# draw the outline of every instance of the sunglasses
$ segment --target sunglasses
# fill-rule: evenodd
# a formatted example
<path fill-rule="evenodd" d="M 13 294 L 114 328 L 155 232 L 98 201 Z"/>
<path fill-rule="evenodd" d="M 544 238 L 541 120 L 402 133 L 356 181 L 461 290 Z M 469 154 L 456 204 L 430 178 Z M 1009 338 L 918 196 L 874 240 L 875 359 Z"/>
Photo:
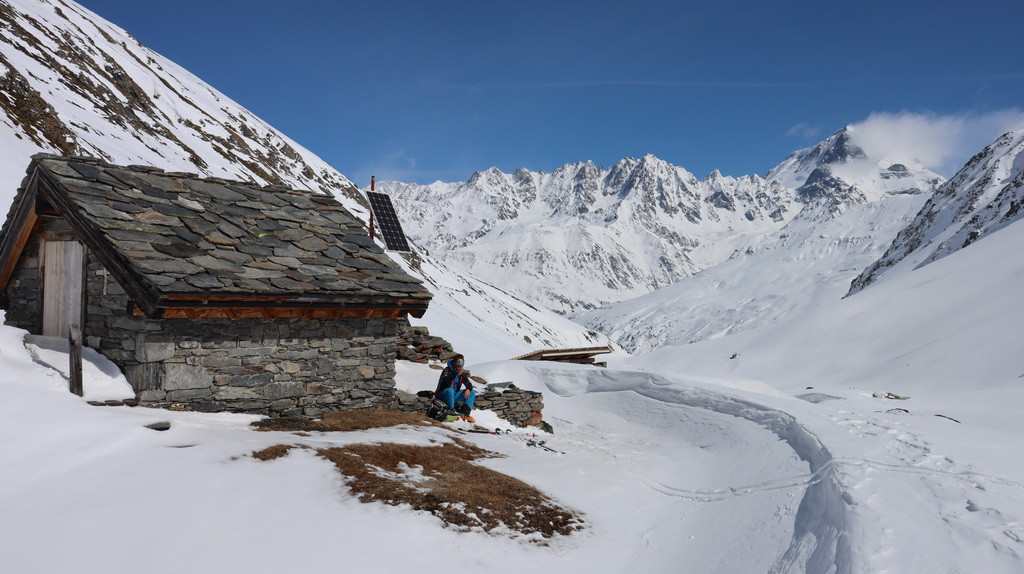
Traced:
<path fill-rule="evenodd" d="M 466 363 L 462 362 L 457 362 L 454 364 L 459 365 L 463 365 Z"/>

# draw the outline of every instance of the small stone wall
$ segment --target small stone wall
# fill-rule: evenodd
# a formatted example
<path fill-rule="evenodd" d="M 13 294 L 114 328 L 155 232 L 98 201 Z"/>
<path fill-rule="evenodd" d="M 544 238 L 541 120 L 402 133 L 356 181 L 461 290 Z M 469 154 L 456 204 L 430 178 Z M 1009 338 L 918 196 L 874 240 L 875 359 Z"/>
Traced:
<path fill-rule="evenodd" d="M 445 362 L 456 354 L 451 344 L 443 338 L 430 335 L 428 328 L 424 326 L 410 326 L 406 321 L 402 321 L 399 328 L 397 348 L 397 359 L 420 363 L 437 362 Z"/>
<path fill-rule="evenodd" d="M 542 393 L 520 389 L 511 385 L 504 389 L 483 390 L 477 394 L 475 408 L 493 411 L 501 418 L 517 426 L 542 426 L 543 397 Z M 410 412 L 426 412 L 430 404 L 431 398 L 402 392 L 398 392 L 393 400 L 388 402 L 388 408 Z"/>

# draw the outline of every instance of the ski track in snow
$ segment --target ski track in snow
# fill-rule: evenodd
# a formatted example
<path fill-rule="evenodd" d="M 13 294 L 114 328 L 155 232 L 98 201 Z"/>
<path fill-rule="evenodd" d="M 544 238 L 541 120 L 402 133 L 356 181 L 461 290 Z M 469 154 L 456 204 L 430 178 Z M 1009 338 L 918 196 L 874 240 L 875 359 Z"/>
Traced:
<path fill-rule="evenodd" d="M 900 531 L 897 525 L 884 526 L 890 510 L 914 494 L 936 516 L 933 524 L 921 526 L 922 533 L 908 535 L 924 539 L 922 552 L 941 535 L 952 540 L 968 539 L 1000 555 L 1008 573 L 1018 566 L 1024 553 L 1024 522 L 982 502 L 990 489 L 999 488 L 1024 491 L 1024 483 L 989 473 L 979 472 L 944 455 L 935 455 L 927 441 L 899 421 L 883 420 L 842 410 L 832 411 L 826 420 L 850 433 L 866 456 L 835 456 L 814 431 L 797 421 L 794 415 L 738 397 L 684 385 L 653 373 L 628 373 L 629 385 L 622 385 L 622 372 L 592 371 L 558 372 L 563 382 L 551 389 L 560 394 L 571 394 L 560 385 L 589 393 L 630 391 L 665 404 L 686 406 L 737 417 L 754 423 L 783 440 L 808 467 L 809 472 L 708 489 L 693 489 L 657 480 L 626 468 L 639 482 L 662 495 L 700 503 L 713 502 L 776 491 L 804 489 L 795 515 L 791 541 L 769 570 L 774 573 L 803 572 L 850 573 L 872 570 L 873 557 L 895 552 L 913 552 L 905 543 L 908 527 Z M 884 482 L 900 484 L 900 491 L 879 496 L 873 483 L 880 472 L 890 477 Z M 567 377 L 580 379 L 566 384 Z M 549 378 L 537 371 L 538 378 Z"/>
<path fill-rule="evenodd" d="M 621 372 L 583 370 L 559 373 L 558 377 L 581 377 L 585 379 L 568 385 L 576 388 L 585 387 L 587 393 L 630 390 L 659 402 L 688 406 L 737 417 L 754 423 L 774 434 L 791 448 L 798 458 L 808 464 L 810 472 L 807 476 L 775 479 L 743 487 L 733 487 L 708 493 L 683 489 L 638 477 L 647 486 L 665 495 L 704 501 L 719 500 L 737 495 L 789 488 L 804 487 L 805 491 L 796 513 L 793 535 L 788 547 L 771 568 L 770 572 L 851 572 L 850 549 L 847 533 L 847 510 L 849 497 L 840 485 L 832 455 L 815 435 L 797 422 L 790 414 L 735 397 L 697 388 L 685 387 L 653 373 L 630 373 L 633 385 L 624 388 L 621 382 Z"/>

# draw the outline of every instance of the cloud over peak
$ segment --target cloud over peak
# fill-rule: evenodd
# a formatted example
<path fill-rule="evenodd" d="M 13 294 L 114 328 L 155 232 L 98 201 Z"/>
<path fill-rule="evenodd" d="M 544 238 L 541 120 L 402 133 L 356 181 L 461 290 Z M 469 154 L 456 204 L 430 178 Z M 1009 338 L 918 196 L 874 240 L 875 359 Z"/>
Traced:
<path fill-rule="evenodd" d="M 885 158 L 893 162 L 914 164 L 930 169 L 947 177 L 958 171 L 969 158 L 1006 132 L 1024 128 L 1024 111 L 1016 108 L 981 113 L 972 112 L 956 115 L 943 115 L 927 112 L 922 113 L 906 111 L 896 112 L 875 112 L 863 121 L 850 126 L 851 141 L 863 149 L 870 157 Z"/>

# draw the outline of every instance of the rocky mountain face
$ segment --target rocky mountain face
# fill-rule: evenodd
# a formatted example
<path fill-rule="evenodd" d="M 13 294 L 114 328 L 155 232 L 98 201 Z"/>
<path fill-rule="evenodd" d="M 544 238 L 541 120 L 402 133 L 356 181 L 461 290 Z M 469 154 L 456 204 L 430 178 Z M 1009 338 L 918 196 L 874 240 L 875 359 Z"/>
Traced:
<path fill-rule="evenodd" d="M 358 217 L 369 220 L 365 199 L 356 186 L 331 166 L 189 72 L 146 47 L 124 31 L 70 0 L 0 0 L 0 152 L 0 212 L 5 214 L 34 153 L 42 152 L 95 157 L 119 165 L 144 165 L 207 176 L 330 193 Z M 458 273 L 424 255 L 419 247 L 412 257 L 392 257 L 406 269 L 426 281 L 435 296 L 425 320 L 443 317 L 444 327 L 431 330 L 455 342 L 459 338 L 446 330 L 454 325 L 486 323 L 497 339 L 503 337 L 526 352 L 536 346 L 581 346 L 607 343 L 606 339 L 546 310 L 534 306 L 465 273 Z"/>
<path fill-rule="evenodd" d="M 957 251 L 1021 218 L 1024 212 L 1024 129 L 1004 134 L 974 157 L 956 174 L 934 193 L 909 225 L 899 233 L 882 257 L 865 269 L 851 284 L 850 294 L 860 291 L 884 275 L 898 268 L 905 270 L 917 268 Z"/>
<path fill-rule="evenodd" d="M 148 164 L 170 170 L 343 194 L 357 201 L 357 188 L 336 170 L 185 70 L 142 45 L 130 35 L 71 1 L 0 0 L 0 127 L 20 140 L 20 148 L 94 157 L 124 164 Z M 27 156 L 17 158 L 15 190 L 27 163 Z M 3 200 L 14 195 L 10 179 L 3 179 Z"/>
<path fill-rule="evenodd" d="M 383 182 L 380 187 L 393 196 L 408 233 L 437 258 L 522 294 L 531 300 L 565 314 L 574 315 L 657 290 L 720 263 L 778 231 L 798 215 L 821 223 L 854 206 L 899 195 L 928 193 L 943 179 L 930 171 L 869 157 L 855 142 L 850 128 L 844 128 L 815 147 L 796 152 L 765 176 L 726 177 L 716 171 L 703 179 L 653 156 L 624 159 L 606 169 L 589 162 L 566 165 L 550 173 L 520 169 L 509 175 L 495 168 L 475 173 L 466 182 L 423 185 Z"/>
<path fill-rule="evenodd" d="M 572 313 L 666 286 L 726 257 L 750 236 L 776 229 L 793 214 L 794 198 L 784 187 L 755 176 L 731 179 L 716 172 L 701 181 L 687 171 L 649 155 L 642 158 L 626 158 L 606 170 L 590 162 L 566 165 L 550 173 L 519 170 L 509 175 L 495 168 L 475 173 L 466 182 L 423 185 L 382 182 L 379 188 L 391 194 L 408 232 L 435 257 L 518 292 L 539 303 L 564 313 Z"/>
<path fill-rule="evenodd" d="M 795 152 L 767 173 L 766 179 L 778 182 L 795 191 L 802 202 L 812 204 L 824 204 L 824 216 L 842 211 L 846 206 L 881 200 L 895 195 L 929 193 L 943 182 L 944 178 L 924 168 L 891 161 L 887 158 L 871 156 L 856 143 L 856 128 L 848 126 L 840 130 L 816 146 Z"/>

